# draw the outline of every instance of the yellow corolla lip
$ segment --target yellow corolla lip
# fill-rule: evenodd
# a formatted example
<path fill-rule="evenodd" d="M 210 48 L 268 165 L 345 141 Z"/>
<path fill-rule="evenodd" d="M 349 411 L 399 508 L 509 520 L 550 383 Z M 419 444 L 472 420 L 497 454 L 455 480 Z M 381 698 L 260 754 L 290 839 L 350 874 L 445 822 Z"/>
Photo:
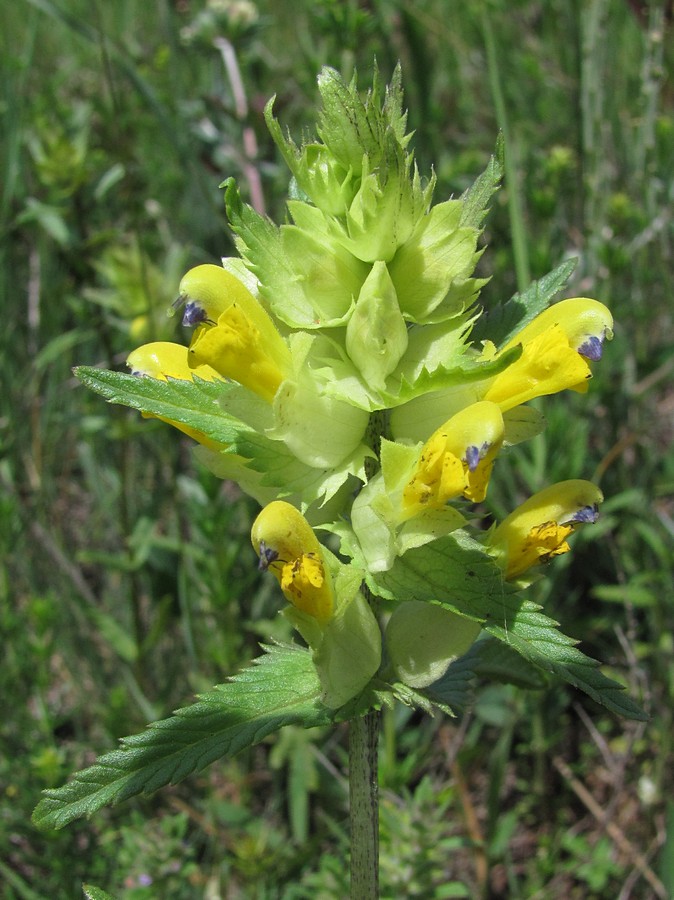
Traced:
<path fill-rule="evenodd" d="M 492 532 L 489 543 L 504 567 L 506 579 L 516 578 L 533 566 L 548 561 L 558 555 L 568 552 L 570 548 L 566 540 L 580 525 L 595 523 L 598 517 L 598 506 L 603 498 L 601 491 L 590 482 L 574 479 L 551 486 L 537 493 L 515 510 Z"/>
<path fill-rule="evenodd" d="M 403 491 L 403 507 L 408 517 L 426 509 L 441 508 L 448 500 L 462 495 L 473 502 L 479 502 L 484 499 L 494 461 L 503 442 L 504 426 L 501 412 L 497 404 L 487 401 L 481 401 L 466 408 L 452 417 L 434 433 L 422 448 L 413 475 Z"/>
<path fill-rule="evenodd" d="M 259 557 L 259 569 L 271 571 L 279 582 L 287 600 L 298 609 L 314 617 L 322 625 L 331 619 L 334 611 L 334 599 L 331 576 L 325 565 L 321 546 L 308 522 L 295 507 L 284 501 L 274 501 L 263 508 L 253 524 L 251 535 L 252 544 Z"/>

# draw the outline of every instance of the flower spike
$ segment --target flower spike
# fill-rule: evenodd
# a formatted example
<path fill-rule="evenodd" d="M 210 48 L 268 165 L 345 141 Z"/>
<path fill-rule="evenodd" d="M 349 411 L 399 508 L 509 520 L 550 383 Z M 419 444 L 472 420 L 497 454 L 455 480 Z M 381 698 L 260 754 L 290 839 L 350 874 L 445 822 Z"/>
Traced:
<path fill-rule="evenodd" d="M 312 676 L 310 697 L 346 718 L 386 702 L 387 694 L 421 707 L 453 695 L 469 669 L 491 659 L 494 638 L 508 641 L 538 668 L 560 672 L 579 685 L 578 655 L 567 654 L 568 640 L 551 638 L 556 624 L 540 613 L 520 616 L 509 595 L 531 583 L 528 571 L 569 550 L 569 536 L 582 525 L 595 522 L 602 492 L 589 482 L 573 480 L 545 488 L 489 529 L 482 507 L 500 450 L 535 437 L 546 428 L 542 410 L 527 401 L 568 389 L 584 393 L 614 324 L 609 310 L 597 301 L 581 297 L 554 302 L 574 267 L 569 260 L 504 304 L 493 307 L 479 296 L 488 279 L 476 277 L 484 216 L 504 170 L 502 143 L 482 174 L 462 196 L 432 202 L 438 179 L 418 171 L 407 130 L 399 68 L 385 91 L 377 73 L 366 97 L 331 68 L 322 70 L 318 83 L 323 107 L 314 134 L 296 145 L 273 116 L 273 101 L 264 109 L 267 125 L 294 177 L 283 223 L 277 224 L 244 202 L 233 179 L 224 181 L 226 212 L 239 256 L 190 269 L 182 278 L 176 303 L 190 332 L 189 348 L 167 343 L 147 344 L 128 356 L 132 372 L 147 379 L 83 369 L 82 377 L 107 398 L 169 422 L 198 441 L 195 458 L 220 478 L 232 479 L 263 506 L 250 531 L 260 572 L 272 572 L 287 599 L 281 613 L 306 643 L 320 688 Z M 331 534 L 339 555 L 319 541 L 310 523 Z M 602 692 L 596 677 L 586 679 L 591 697 Z M 294 695 L 306 697 L 300 682 L 289 687 Z M 452 667 L 480 639 L 468 661 Z"/>

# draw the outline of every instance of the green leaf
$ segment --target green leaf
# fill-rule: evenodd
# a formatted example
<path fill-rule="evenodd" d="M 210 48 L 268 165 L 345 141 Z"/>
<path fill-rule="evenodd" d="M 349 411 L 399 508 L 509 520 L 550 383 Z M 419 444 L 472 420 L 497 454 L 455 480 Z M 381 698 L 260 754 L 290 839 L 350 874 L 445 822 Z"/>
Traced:
<path fill-rule="evenodd" d="M 372 575 L 373 589 L 382 596 L 402 601 L 408 600 L 437 601 L 459 613 L 479 621 L 485 621 L 491 615 L 498 615 L 504 593 L 512 589 L 503 582 L 501 571 L 492 558 L 486 554 L 483 547 L 464 532 L 455 532 L 422 547 L 410 550 L 397 559 L 390 570 Z M 451 596 L 455 604 L 445 599 Z"/>
<path fill-rule="evenodd" d="M 235 754 L 288 724 L 297 724 L 307 728 L 332 722 L 331 712 L 319 703 L 321 688 L 310 654 L 305 650 L 289 646 L 265 648 L 266 653 L 228 682 L 201 696 L 196 704 L 177 711 L 172 717 L 153 723 L 142 733 L 122 739 L 121 748 L 107 753 L 61 788 L 48 790 L 34 812 L 33 821 L 40 828 L 60 828 L 81 816 L 89 816 L 106 804 L 114 804 L 139 794 L 149 794 L 168 784 L 175 784 L 220 758 Z"/>
<path fill-rule="evenodd" d="M 540 607 L 524 598 L 510 585 L 504 582 L 499 568 L 479 544 L 462 532 L 455 532 L 431 544 L 408 552 L 397 560 L 391 570 L 371 577 L 372 587 L 383 596 L 401 601 L 413 599 L 437 602 L 448 609 L 481 621 L 485 630 L 518 653 L 535 666 L 562 679 L 587 693 L 591 698 L 613 712 L 637 720 L 646 720 L 646 714 L 624 692 L 624 687 L 600 673 L 597 661 L 586 656 L 574 646 L 576 642 L 559 631 L 557 623 L 540 612 Z"/>
<path fill-rule="evenodd" d="M 171 379 L 167 381 L 87 367 L 79 367 L 74 370 L 75 374 L 85 385 L 103 396 L 110 402 L 122 404 L 171 422 L 181 423 L 200 432 L 207 437 L 219 443 L 233 443 L 241 433 L 249 430 L 248 426 L 222 409 L 221 402 L 227 392 L 238 387 L 220 381 L 208 382 L 199 379 L 190 382 Z"/>
<path fill-rule="evenodd" d="M 464 193 L 461 198 L 463 206 L 460 222 L 461 226 L 479 228 L 489 210 L 489 201 L 498 188 L 504 173 L 504 146 L 503 135 L 499 134 L 494 154 L 491 158 L 485 170 Z"/>
<path fill-rule="evenodd" d="M 443 411 L 437 427 L 445 421 L 447 404 L 439 393 L 437 398 L 427 398 L 427 394 L 431 394 L 455 387 L 462 387 L 491 378 L 503 371 L 521 356 L 522 350 L 521 346 L 515 346 L 494 358 L 487 360 L 464 357 L 462 364 L 449 367 L 439 365 L 431 372 L 424 368 L 413 382 L 409 381 L 403 376 L 395 390 L 382 394 L 390 406 L 401 406 L 409 401 L 418 397 L 426 404 L 435 399 Z M 410 412 L 409 410 L 393 411 L 394 418 L 399 422 L 400 416 Z M 397 437 L 402 436 L 400 426 L 393 425 Z M 429 428 L 427 420 L 424 427 Z"/>
<path fill-rule="evenodd" d="M 85 897 L 89 900 L 115 900 L 114 896 L 107 892 L 93 885 L 83 884 L 82 886 Z"/>
<path fill-rule="evenodd" d="M 568 259 L 538 281 L 534 281 L 525 291 L 516 294 L 504 303 L 482 313 L 475 325 L 471 335 L 473 341 L 491 340 L 498 346 L 504 345 L 540 313 L 548 307 L 553 297 L 565 287 L 577 264 L 577 259 Z"/>
<path fill-rule="evenodd" d="M 472 697 L 472 693 L 475 676 L 475 662 L 471 651 L 450 665 L 444 675 L 437 681 L 421 692 L 429 700 L 449 715 L 454 716 L 468 708 Z"/>
<path fill-rule="evenodd" d="M 486 634 L 482 639 L 475 643 L 469 654 L 473 659 L 473 663 L 475 674 L 489 680 L 510 684 L 526 689 L 543 689 L 547 684 L 547 680 L 539 668 L 529 662 L 516 652 L 507 644 Z"/>

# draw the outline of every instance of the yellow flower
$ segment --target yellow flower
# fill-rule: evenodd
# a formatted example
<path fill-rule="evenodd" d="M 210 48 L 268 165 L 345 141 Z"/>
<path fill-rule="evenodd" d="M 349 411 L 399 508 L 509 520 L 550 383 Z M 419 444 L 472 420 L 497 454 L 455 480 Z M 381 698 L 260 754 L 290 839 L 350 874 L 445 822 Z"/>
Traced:
<path fill-rule="evenodd" d="M 187 347 L 171 342 L 154 342 L 140 346 L 129 354 L 126 363 L 134 375 L 151 377 L 159 380 L 166 381 L 170 378 L 187 381 L 193 381 L 195 377 L 208 381 L 221 380 L 219 373 L 207 365 L 199 366 L 190 366 Z"/>
<path fill-rule="evenodd" d="M 186 324 L 198 324 L 189 347 L 190 366 L 208 365 L 222 376 L 237 381 L 270 403 L 291 369 L 291 360 L 288 348 L 269 315 L 243 284 L 229 271 L 214 265 L 203 265 L 189 271 L 181 281 L 179 301 L 185 302 L 185 314 L 183 320 Z"/>
<path fill-rule="evenodd" d="M 591 374 L 589 362 L 600 358 L 604 339 L 612 337 L 612 317 L 607 308 L 597 301 L 585 298 L 573 298 L 554 304 L 538 316 L 501 349 L 501 353 L 521 343 L 523 349 L 520 358 L 494 378 L 483 398 L 498 404 L 503 412 L 537 397 L 568 389 L 585 393 Z"/>
<path fill-rule="evenodd" d="M 582 524 L 597 522 L 599 505 L 603 498 L 601 491 L 592 483 L 582 480 L 569 480 L 551 486 L 535 494 L 515 510 L 494 529 L 489 538 L 489 546 L 494 550 L 504 569 L 507 581 L 516 578 L 534 565 L 545 562 L 570 550 L 566 539 Z"/>
<path fill-rule="evenodd" d="M 253 525 L 251 535 L 253 546 L 259 557 L 259 568 L 272 571 L 279 582 L 286 598 L 294 607 L 312 616 L 320 623 L 325 623 L 332 618 L 334 610 L 334 598 L 331 576 L 326 567 L 320 544 L 308 522 L 295 507 L 284 501 L 274 501 L 263 508 Z"/>
<path fill-rule="evenodd" d="M 153 342 L 141 346 L 130 353 L 126 362 L 133 375 L 153 378 L 165 382 L 170 378 L 184 381 L 193 381 L 195 377 L 205 381 L 221 380 L 221 376 L 209 366 L 205 365 L 191 367 L 188 357 L 188 351 L 185 346 L 170 342 Z M 201 432 L 174 420 L 148 413 L 142 413 L 144 418 L 156 418 L 170 424 L 200 443 L 212 449 L 219 450 L 225 446 L 208 438 Z"/>
<path fill-rule="evenodd" d="M 501 412 L 495 403 L 483 401 L 471 405 L 452 417 L 431 436 L 422 449 L 413 475 L 403 491 L 403 505 L 407 516 L 415 515 L 425 509 L 441 508 L 448 500 L 461 495 L 476 503 L 484 499 L 494 461 L 503 441 L 504 427 Z"/>

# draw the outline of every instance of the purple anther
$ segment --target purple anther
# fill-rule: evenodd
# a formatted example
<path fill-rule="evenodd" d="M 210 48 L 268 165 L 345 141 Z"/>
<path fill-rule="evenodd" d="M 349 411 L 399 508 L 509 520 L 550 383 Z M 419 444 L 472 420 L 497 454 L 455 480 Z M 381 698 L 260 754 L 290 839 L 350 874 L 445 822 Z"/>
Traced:
<path fill-rule="evenodd" d="M 260 541 L 258 569 L 261 571 L 266 571 L 273 562 L 277 560 L 279 555 L 278 551 L 268 547 L 264 541 Z"/>
<path fill-rule="evenodd" d="M 467 463 L 469 471 L 475 471 L 479 463 L 481 455 L 480 447 L 471 445 L 466 448 L 465 461 Z"/>
<path fill-rule="evenodd" d="M 594 524 L 598 519 L 598 505 L 584 506 L 574 514 L 569 521 L 573 523 L 584 524 Z"/>
<path fill-rule="evenodd" d="M 603 344 L 603 337 L 594 336 L 590 336 L 578 347 L 577 352 L 589 360 L 594 361 L 600 360 L 602 356 Z"/>
<path fill-rule="evenodd" d="M 204 322 L 207 318 L 207 314 L 204 308 L 194 301 L 186 301 L 182 321 L 182 326 L 190 327 Z"/>

